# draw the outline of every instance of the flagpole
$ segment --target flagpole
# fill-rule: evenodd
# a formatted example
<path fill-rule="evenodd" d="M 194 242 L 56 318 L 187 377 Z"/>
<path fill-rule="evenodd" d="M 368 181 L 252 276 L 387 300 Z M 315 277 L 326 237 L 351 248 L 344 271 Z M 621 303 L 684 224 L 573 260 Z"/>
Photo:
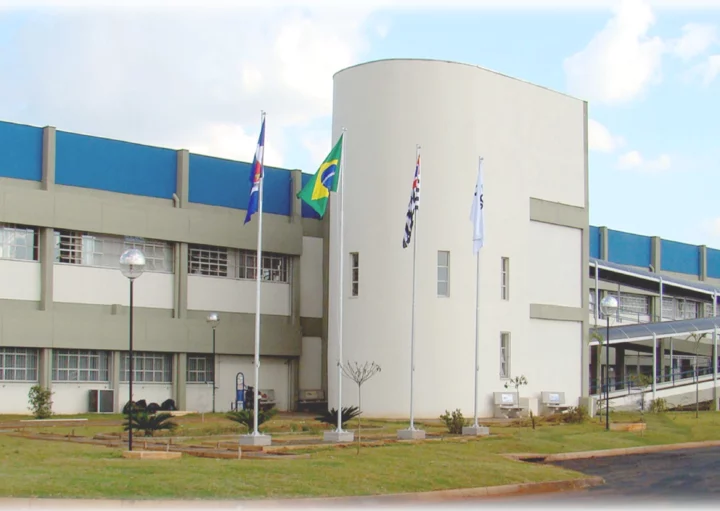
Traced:
<path fill-rule="evenodd" d="M 478 250 L 476 257 L 476 297 L 475 334 L 475 363 L 474 386 L 475 399 L 474 400 L 474 427 L 479 428 L 478 419 L 478 406 L 479 394 L 478 390 L 479 368 L 479 352 L 480 338 L 479 334 L 480 316 L 480 286 L 479 282 L 480 278 L 480 251 Z"/>
<path fill-rule="evenodd" d="M 344 164 L 345 160 L 346 128 L 342 126 L 342 138 L 340 168 L 340 172 L 338 186 L 340 190 L 340 237 L 339 288 L 339 323 L 338 346 L 338 361 L 337 366 L 338 388 L 337 431 L 338 434 L 342 433 L 342 379 L 343 375 L 342 371 L 343 363 L 343 305 L 345 297 L 344 292 L 344 191 L 344 177 L 346 170 Z"/>
<path fill-rule="evenodd" d="M 256 306 L 255 329 L 255 384 L 253 416 L 253 436 L 258 436 L 259 396 L 260 341 L 261 311 L 261 280 L 262 258 L 263 208 L 264 168 L 264 147 L 263 147 L 260 164 L 261 166 L 261 177 L 259 185 L 258 198 L 258 230 L 256 264 Z M 263 126 L 265 119 L 265 112 L 261 110 L 261 126 Z"/>
<path fill-rule="evenodd" d="M 414 432 L 414 398 L 415 342 L 415 330 L 416 322 L 415 318 L 416 306 L 416 285 L 417 281 L 416 262 L 416 253 L 418 230 L 418 219 L 419 209 L 414 204 L 413 219 L 413 261 L 412 265 L 413 269 L 412 298 L 411 329 L 410 386 L 410 421 L 409 430 Z M 420 152 L 420 145 L 416 145 L 416 156 L 415 160 L 417 165 Z"/>

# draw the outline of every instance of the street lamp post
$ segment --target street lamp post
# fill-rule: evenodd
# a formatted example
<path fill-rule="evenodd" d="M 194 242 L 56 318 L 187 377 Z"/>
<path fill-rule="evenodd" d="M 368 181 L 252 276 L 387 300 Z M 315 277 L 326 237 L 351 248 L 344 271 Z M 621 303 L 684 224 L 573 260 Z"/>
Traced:
<path fill-rule="evenodd" d="M 618 302 L 616 298 L 608 295 L 601 301 L 601 308 L 602 312 L 606 317 L 606 367 L 605 376 L 606 398 L 605 406 L 606 408 L 606 430 L 609 430 L 609 376 L 610 360 L 609 356 L 610 348 L 610 316 L 616 312 L 618 308 Z"/>
<path fill-rule="evenodd" d="M 132 451 L 133 430 L 132 426 L 133 412 L 133 374 L 134 370 L 133 357 L 133 305 L 134 281 L 142 275 L 146 264 L 146 260 L 143 252 L 137 249 L 127 249 L 121 256 L 119 262 L 121 272 L 130 281 L 129 310 L 129 361 L 128 365 L 129 375 L 128 381 L 129 385 L 128 450 Z"/>
<path fill-rule="evenodd" d="M 219 323 L 219 315 L 214 312 L 208 315 L 206 319 L 207 323 L 212 327 L 212 352 L 213 376 L 212 381 L 213 385 L 212 392 L 212 413 L 215 413 L 215 406 L 216 398 L 215 400 L 216 388 L 216 328 Z"/>

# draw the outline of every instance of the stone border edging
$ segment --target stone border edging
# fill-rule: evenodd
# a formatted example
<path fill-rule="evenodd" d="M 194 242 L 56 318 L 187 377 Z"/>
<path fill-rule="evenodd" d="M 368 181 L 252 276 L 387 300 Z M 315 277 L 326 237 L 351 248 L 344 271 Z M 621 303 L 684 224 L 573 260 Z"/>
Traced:
<path fill-rule="evenodd" d="M 515 495 L 557 492 L 577 490 L 598 486 L 605 484 L 604 478 L 595 476 L 582 478 L 554 481 L 527 483 L 521 483 L 483 487 L 389 494 L 337 497 L 311 498 L 298 499 L 294 498 L 269 500 L 269 499 L 243 501 L 243 507 L 279 507 L 285 505 L 290 505 L 294 507 L 340 504 L 351 504 L 368 500 L 377 501 L 395 501 L 402 503 L 418 501 L 423 502 L 441 502 L 453 500 L 469 499 Z"/>
<path fill-rule="evenodd" d="M 536 459 L 543 462 L 564 461 L 579 459 L 640 454 L 644 454 L 677 450 L 692 449 L 706 447 L 720 447 L 720 440 L 690 442 L 674 444 L 665 444 L 600 450 L 549 454 L 503 454 L 502 456 L 515 460 L 521 461 L 525 461 L 529 459 Z"/>

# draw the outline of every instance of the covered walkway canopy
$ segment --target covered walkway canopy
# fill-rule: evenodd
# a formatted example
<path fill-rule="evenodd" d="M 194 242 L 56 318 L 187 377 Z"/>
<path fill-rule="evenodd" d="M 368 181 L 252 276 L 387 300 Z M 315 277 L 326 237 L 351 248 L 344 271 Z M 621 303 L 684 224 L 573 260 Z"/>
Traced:
<path fill-rule="evenodd" d="M 609 281 L 632 287 L 662 294 L 666 291 L 687 298 L 692 298 L 703 301 L 717 302 L 717 297 L 720 292 L 720 288 L 701 281 L 694 281 L 662 275 L 643 269 L 611 262 L 596 258 L 590 258 L 589 264 L 590 268 L 590 277 L 598 279 L 602 275 L 602 280 Z M 599 275 L 595 276 L 597 268 Z"/>
<path fill-rule="evenodd" d="M 650 340 L 654 338 L 685 337 L 695 334 L 712 333 L 716 329 L 720 329 L 720 317 L 711 317 L 672 321 L 623 325 L 610 327 L 609 331 L 610 345 L 615 344 Z M 595 346 L 600 344 L 605 345 L 606 327 L 590 328 L 591 339 L 590 345 Z M 602 340 L 598 340 L 593 334 L 597 334 Z"/>

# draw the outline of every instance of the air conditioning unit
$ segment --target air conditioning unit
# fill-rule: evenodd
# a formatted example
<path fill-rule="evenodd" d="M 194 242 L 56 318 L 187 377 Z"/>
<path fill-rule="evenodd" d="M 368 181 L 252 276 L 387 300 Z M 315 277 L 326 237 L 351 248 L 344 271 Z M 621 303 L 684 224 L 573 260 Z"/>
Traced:
<path fill-rule="evenodd" d="M 89 392 L 89 413 L 113 413 L 114 409 L 114 391 L 111 389 L 91 389 Z"/>

